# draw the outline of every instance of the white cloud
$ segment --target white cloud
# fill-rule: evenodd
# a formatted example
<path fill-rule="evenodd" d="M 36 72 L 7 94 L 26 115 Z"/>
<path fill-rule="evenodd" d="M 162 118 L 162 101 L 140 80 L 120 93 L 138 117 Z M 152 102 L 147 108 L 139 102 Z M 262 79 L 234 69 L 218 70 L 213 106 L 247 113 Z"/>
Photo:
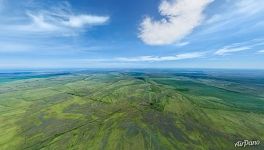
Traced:
<path fill-rule="evenodd" d="M 238 1 L 236 4 L 235 2 L 236 9 L 237 7 L 237 12 L 249 15 L 252 15 L 257 13 L 262 12 L 264 11 L 264 1 L 254 0 L 242 0 Z"/>
<path fill-rule="evenodd" d="M 202 34 L 210 34 L 218 32 L 222 33 L 224 31 L 234 30 L 235 31 L 229 34 L 237 34 L 240 32 L 247 32 L 251 33 L 250 29 L 253 29 L 257 27 L 256 25 L 259 25 L 261 29 L 262 27 L 263 29 L 263 24 L 261 27 L 261 21 L 264 19 L 258 18 L 262 16 L 263 16 L 264 10 L 264 1 L 256 0 L 240 0 L 236 1 L 230 0 L 226 0 L 220 8 L 222 8 L 218 10 L 217 8 L 216 10 L 212 16 L 206 20 L 204 24 L 205 26 L 201 32 L 199 33 Z M 241 26 L 238 30 L 237 26 Z"/>
<path fill-rule="evenodd" d="M 257 13 L 262 13 L 264 10 L 264 1 L 254 0 L 241 0 L 237 1 L 226 1 L 225 6 L 226 11 L 214 15 L 209 19 L 205 22 L 210 23 L 217 23 L 236 20 L 243 18 L 251 17 L 251 16 L 256 14 Z"/>
<path fill-rule="evenodd" d="M 259 39 L 255 39 L 244 42 L 236 43 L 229 45 L 226 46 L 218 50 L 213 54 L 218 55 L 222 55 L 220 56 L 226 55 L 237 52 L 244 51 L 252 49 L 258 49 L 263 45 L 264 45 L 263 39 L 264 41 L 264 39 L 260 38 Z"/>
<path fill-rule="evenodd" d="M 17 29 L 23 31 L 41 32 L 53 31 L 57 31 L 62 29 L 62 28 L 53 23 L 49 22 L 45 20 L 45 16 L 42 14 L 34 15 L 36 14 L 31 13 L 27 13 L 27 14 L 30 18 L 31 19 L 31 23 L 26 25 L 17 25 Z"/>
<path fill-rule="evenodd" d="M 31 18 L 31 23 L 26 25 L 17 25 L 16 28 L 21 31 L 42 32 L 63 32 L 68 33 L 72 32 L 76 29 L 81 29 L 87 26 L 90 26 L 103 24 L 107 22 L 109 18 L 110 17 L 103 16 L 83 15 L 78 15 L 64 14 L 64 16 L 53 16 L 52 14 L 46 13 L 33 14 L 32 12 L 26 14 Z"/>
<path fill-rule="evenodd" d="M 191 44 L 188 42 L 178 42 L 180 43 L 176 43 L 175 46 L 180 47 L 181 47 Z"/>
<path fill-rule="evenodd" d="M 214 0 L 180 0 L 182 1 L 175 0 L 169 1 L 163 0 L 159 7 L 159 12 L 164 18 L 158 21 L 157 21 L 147 16 L 143 21 L 140 26 L 140 31 L 139 36 L 146 44 L 153 45 L 160 45 L 171 44 L 178 41 L 182 40 L 186 36 L 192 32 L 194 28 L 198 26 L 202 21 L 204 17 L 203 10 Z"/>
<path fill-rule="evenodd" d="M 153 62 L 170 61 L 174 61 L 178 60 L 189 59 L 202 57 L 206 54 L 203 52 L 191 52 L 193 53 L 188 53 L 180 54 L 172 56 L 147 56 L 131 57 L 124 57 L 116 58 L 115 60 L 123 62 Z"/>
<path fill-rule="evenodd" d="M 25 16 L 21 15 L 20 20 L 16 21 L 5 23 L 0 24 L 0 26 L 3 30 L 11 32 L 17 32 L 29 34 L 32 33 L 36 33 L 53 34 L 57 36 L 64 35 L 75 35 L 82 31 L 88 27 L 105 24 L 110 18 L 107 16 L 92 15 L 83 13 L 73 13 L 70 3 L 64 2 L 57 6 L 51 8 L 47 10 L 43 10 L 39 9 L 35 10 L 31 9 L 32 10 L 25 10 Z"/>
<path fill-rule="evenodd" d="M 80 15 L 76 16 L 70 16 L 68 21 L 65 21 L 64 24 L 71 27 L 77 28 L 82 27 L 86 25 L 98 25 L 106 23 L 108 21 L 109 17 L 105 16 L 101 16 L 85 15 Z"/>
<path fill-rule="evenodd" d="M 220 56 L 231 54 L 229 53 L 233 53 L 247 50 L 252 49 L 249 47 L 245 47 L 247 46 L 242 47 L 238 47 L 230 46 L 232 47 L 226 46 L 228 47 L 225 47 L 216 51 L 215 54 L 216 55 L 222 55 Z"/>
<path fill-rule="evenodd" d="M 264 50 L 259 50 L 261 51 L 257 51 L 260 53 L 264 53 Z"/>

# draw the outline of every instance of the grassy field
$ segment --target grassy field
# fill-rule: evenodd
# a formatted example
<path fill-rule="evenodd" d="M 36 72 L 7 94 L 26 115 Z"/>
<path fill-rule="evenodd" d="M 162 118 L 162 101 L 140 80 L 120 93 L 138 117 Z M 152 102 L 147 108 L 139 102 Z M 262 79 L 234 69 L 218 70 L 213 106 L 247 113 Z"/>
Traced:
<path fill-rule="evenodd" d="M 23 74 L 15 81 L 16 75 L 4 74 L 0 78 L 0 150 L 41 149 L 53 149 L 110 150 L 172 150 L 176 149 L 219 150 L 223 149 L 227 150 L 236 149 L 233 144 L 239 140 L 258 140 L 262 142 L 259 146 L 242 148 L 264 150 L 264 78 L 260 77 L 228 76 L 219 76 L 200 73 L 146 72 L 118 72 L 82 72 L 41 75 L 32 76 Z"/>

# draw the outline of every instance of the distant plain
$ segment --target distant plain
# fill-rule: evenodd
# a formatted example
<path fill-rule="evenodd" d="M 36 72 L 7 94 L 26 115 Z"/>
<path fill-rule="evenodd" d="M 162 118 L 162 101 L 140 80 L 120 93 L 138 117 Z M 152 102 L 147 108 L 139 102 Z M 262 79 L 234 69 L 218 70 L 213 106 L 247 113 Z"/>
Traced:
<path fill-rule="evenodd" d="M 249 70 L 245 71 L 213 70 L 137 70 L 97 71 L 41 72 L 0 72 L 0 150 L 27 149 L 90 149 L 95 150 L 114 149 L 135 150 L 152 149 L 156 150 L 177 149 L 235 149 L 234 142 L 245 139 L 252 140 L 258 140 L 263 143 L 254 147 L 244 148 L 264 149 L 264 72 Z"/>

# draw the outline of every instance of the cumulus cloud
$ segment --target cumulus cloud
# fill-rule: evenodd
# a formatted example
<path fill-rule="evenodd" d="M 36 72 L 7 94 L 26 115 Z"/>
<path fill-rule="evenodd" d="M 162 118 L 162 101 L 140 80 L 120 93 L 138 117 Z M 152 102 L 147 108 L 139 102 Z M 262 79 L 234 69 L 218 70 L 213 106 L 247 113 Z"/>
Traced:
<path fill-rule="evenodd" d="M 117 58 L 114 60 L 125 62 L 155 62 L 168 61 L 172 61 L 188 59 L 203 57 L 206 54 L 203 52 L 194 52 L 190 53 L 186 53 L 170 56 L 147 56 L 131 57 L 123 57 Z"/>
<path fill-rule="evenodd" d="M 169 1 L 167 0 L 163 0 L 159 7 L 159 12 L 163 19 L 159 20 L 155 20 L 147 16 L 143 21 L 140 26 L 140 30 L 139 37 L 145 43 L 151 45 L 160 45 L 171 44 L 178 41 L 182 40 L 186 36 L 191 33 L 194 29 L 196 27 L 201 23 L 204 17 L 203 10 L 214 0 L 173 0 Z"/>

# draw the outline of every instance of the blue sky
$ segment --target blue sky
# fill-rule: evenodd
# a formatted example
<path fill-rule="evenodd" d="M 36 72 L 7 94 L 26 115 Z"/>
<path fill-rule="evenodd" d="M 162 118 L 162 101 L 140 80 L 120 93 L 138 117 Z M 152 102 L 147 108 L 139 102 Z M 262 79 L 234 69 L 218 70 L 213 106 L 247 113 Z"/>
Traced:
<path fill-rule="evenodd" d="M 264 69 L 264 1 L 258 0 L 241 0 L 237 1 L 229 0 L 136 0 L 131 1 L 117 0 L 70 0 L 66 1 L 58 0 L 25 0 L 21 1 L 13 0 L 0 0 L 0 68 L 227 68 L 250 69 Z"/>

